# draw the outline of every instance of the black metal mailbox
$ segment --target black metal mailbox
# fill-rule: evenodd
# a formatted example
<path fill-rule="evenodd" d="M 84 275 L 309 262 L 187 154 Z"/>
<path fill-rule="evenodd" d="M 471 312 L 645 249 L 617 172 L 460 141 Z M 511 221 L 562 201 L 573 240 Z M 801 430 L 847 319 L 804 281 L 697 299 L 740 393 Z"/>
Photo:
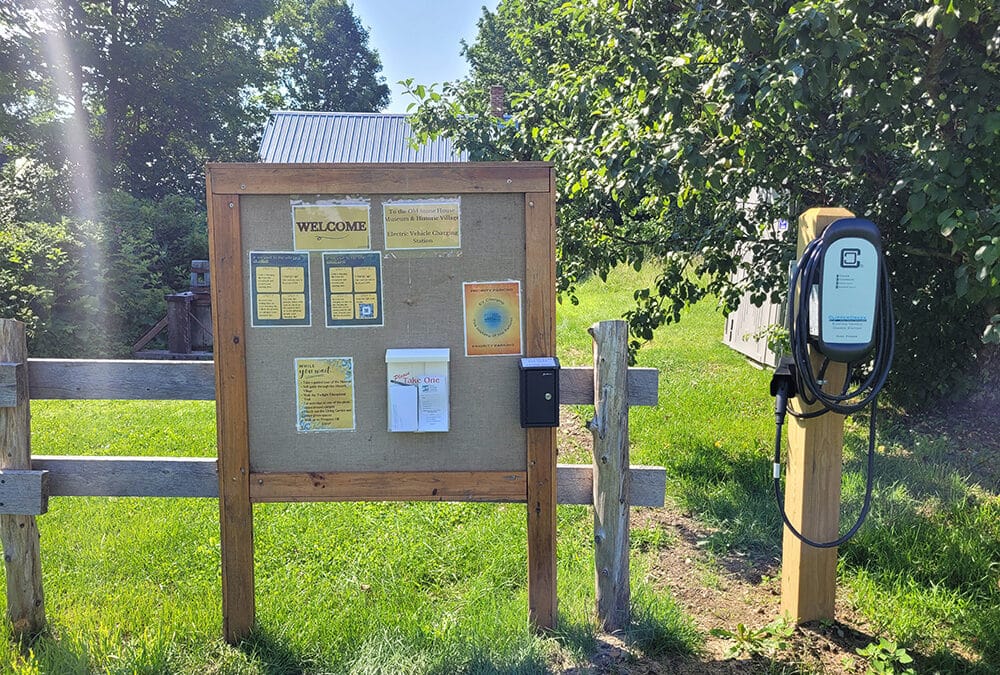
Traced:
<path fill-rule="evenodd" d="M 558 359 L 554 357 L 536 357 L 534 358 L 521 358 L 519 363 L 520 397 L 520 419 L 522 428 L 537 427 L 559 427 L 559 373 L 560 367 Z"/>

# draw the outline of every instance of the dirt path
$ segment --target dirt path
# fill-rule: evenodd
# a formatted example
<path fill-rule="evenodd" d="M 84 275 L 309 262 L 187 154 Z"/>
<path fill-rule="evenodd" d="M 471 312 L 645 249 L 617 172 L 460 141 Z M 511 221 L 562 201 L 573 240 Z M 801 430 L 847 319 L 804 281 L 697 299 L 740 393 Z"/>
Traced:
<path fill-rule="evenodd" d="M 576 675 L 588 673 L 615 673 L 634 675 L 645 673 L 701 673 L 722 675 L 740 673 L 859 673 L 865 671 L 865 663 L 854 651 L 874 641 L 864 621 L 843 598 L 838 597 L 836 613 L 839 621 L 827 625 L 809 624 L 789 631 L 784 648 L 778 648 L 782 638 L 776 631 L 764 628 L 779 617 L 780 591 L 779 559 L 754 558 L 740 553 L 717 558 L 705 549 L 712 531 L 691 517 L 668 505 L 662 508 L 633 510 L 632 528 L 659 529 L 670 544 L 657 550 L 655 561 L 646 579 L 655 589 L 667 592 L 675 598 L 705 636 L 702 652 L 692 657 L 650 658 L 614 635 L 600 635 L 600 646 L 587 665 L 564 668 L 561 672 Z M 589 451 L 591 438 L 579 418 L 566 417 L 559 430 L 560 461 L 585 461 L 580 454 Z M 745 653 L 731 658 L 726 654 L 735 640 L 711 635 L 712 630 L 736 631 L 740 624 L 759 634 L 755 654 Z"/>
<path fill-rule="evenodd" d="M 865 673 L 868 664 L 855 651 L 877 640 L 865 619 L 852 609 L 844 587 L 839 587 L 835 614 L 838 622 L 806 624 L 792 630 L 783 649 L 774 649 L 782 637 L 777 630 L 765 628 L 779 617 L 780 591 L 780 559 L 756 558 L 740 553 L 717 558 L 704 547 L 713 532 L 695 519 L 669 505 L 661 509 L 633 509 L 632 528 L 658 529 L 669 544 L 660 548 L 646 581 L 674 597 L 705 637 L 701 652 L 694 657 L 653 659 L 612 635 L 601 636 L 601 646 L 587 665 L 567 668 L 561 672 L 578 674 L 591 673 L 700 673 L 726 675 L 741 673 Z M 946 454 L 933 458 L 994 494 L 1000 489 L 1000 436 L 996 430 L 996 420 L 1000 418 L 1000 349 L 990 351 L 990 362 L 984 365 L 980 385 L 960 401 L 916 417 L 897 416 L 893 423 L 901 428 L 949 440 Z M 560 461 L 590 462 L 592 439 L 583 422 L 564 407 L 558 438 Z M 736 641 L 710 633 L 715 630 L 734 632 L 740 624 L 756 635 L 755 654 L 744 653 L 732 659 L 727 653 Z"/>
<path fill-rule="evenodd" d="M 722 675 L 740 673 L 862 673 L 866 666 L 855 650 L 875 640 L 863 620 L 842 598 L 838 598 L 835 624 L 810 624 L 789 630 L 787 637 L 765 627 L 779 617 L 780 579 L 777 560 L 758 560 L 736 555 L 716 559 L 706 552 L 701 544 L 712 534 L 691 518 L 670 508 L 639 510 L 633 517 L 633 527 L 660 528 L 671 537 L 671 545 L 658 551 L 658 559 L 646 578 L 654 587 L 672 595 L 705 636 L 702 652 L 693 657 L 658 659 L 649 658 L 612 635 L 601 635 L 601 646 L 588 665 L 565 669 L 565 673 L 615 673 L 635 675 L 642 673 L 701 673 Z M 734 632 L 740 624 L 758 633 L 757 653 L 743 653 L 734 657 L 727 654 L 735 640 L 711 635 L 713 628 Z"/>

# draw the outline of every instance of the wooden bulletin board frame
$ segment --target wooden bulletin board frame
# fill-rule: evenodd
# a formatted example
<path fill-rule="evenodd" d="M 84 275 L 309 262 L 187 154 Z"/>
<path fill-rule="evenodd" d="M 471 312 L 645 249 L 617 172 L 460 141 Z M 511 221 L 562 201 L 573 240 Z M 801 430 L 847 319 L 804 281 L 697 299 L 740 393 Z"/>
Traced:
<path fill-rule="evenodd" d="M 524 353 L 528 357 L 555 356 L 555 177 L 549 163 L 522 162 L 516 163 L 372 164 L 208 164 L 207 169 L 208 220 L 215 346 L 218 464 L 222 561 L 223 633 L 232 644 L 248 636 L 255 621 L 253 550 L 253 504 L 258 502 L 402 500 L 527 502 L 527 533 L 529 620 L 538 628 L 552 628 L 556 620 L 556 468 L 554 428 L 526 428 L 526 471 L 376 471 L 325 473 L 297 472 L 256 474 L 251 470 L 246 349 L 246 298 L 243 269 L 247 253 L 242 246 L 240 204 L 242 195 L 353 194 L 460 195 L 505 193 L 523 195 L 525 235 L 524 309 Z"/>

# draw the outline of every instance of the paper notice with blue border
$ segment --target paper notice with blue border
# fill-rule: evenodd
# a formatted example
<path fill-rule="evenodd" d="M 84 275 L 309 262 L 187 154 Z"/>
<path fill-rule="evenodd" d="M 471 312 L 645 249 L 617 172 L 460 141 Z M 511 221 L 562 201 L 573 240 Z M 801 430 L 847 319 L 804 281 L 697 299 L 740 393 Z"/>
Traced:
<path fill-rule="evenodd" d="M 380 251 L 356 253 L 323 253 L 323 270 L 327 327 L 378 327 L 384 325 L 383 311 L 384 307 Z"/>
<path fill-rule="evenodd" d="M 251 327 L 270 327 L 311 326 L 309 254 L 296 252 L 270 252 L 251 251 L 249 255 L 250 275 Z"/>

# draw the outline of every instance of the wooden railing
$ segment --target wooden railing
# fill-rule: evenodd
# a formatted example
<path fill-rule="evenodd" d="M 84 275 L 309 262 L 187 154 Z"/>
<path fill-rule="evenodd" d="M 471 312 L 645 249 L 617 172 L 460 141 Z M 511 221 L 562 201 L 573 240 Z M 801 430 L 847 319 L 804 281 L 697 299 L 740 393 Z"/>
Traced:
<path fill-rule="evenodd" d="M 0 318 L 0 509 L 0 531 L 7 569 L 8 617 L 16 633 L 34 633 L 44 625 L 38 540 L 34 516 L 46 513 L 49 497 L 79 496 L 182 497 L 218 498 L 217 458 L 125 456 L 87 456 L 85 447 L 78 456 L 31 456 L 27 428 L 29 399 L 112 400 L 212 400 L 215 396 L 214 364 L 209 361 L 169 361 L 25 359 L 23 325 Z M 594 367 L 564 367 L 560 373 L 559 401 L 566 405 L 595 405 L 597 413 L 590 424 L 595 443 L 593 464 L 557 466 L 557 497 L 559 504 L 595 504 L 595 544 L 597 552 L 598 617 L 606 627 L 614 628 L 628 619 L 628 507 L 633 506 L 663 506 L 666 476 L 663 467 L 628 466 L 628 407 L 657 405 L 658 371 L 650 368 L 611 369 L 599 367 L 595 393 Z M 623 322 L 603 322 L 590 329 L 597 341 L 595 364 L 625 363 L 624 342 L 617 339 L 602 356 L 598 338 L 609 330 L 623 331 Z M 617 602 L 601 602 L 610 593 L 616 594 Z M 602 584 L 615 588 L 602 594 Z M 617 384 L 605 380 L 614 377 Z"/>

